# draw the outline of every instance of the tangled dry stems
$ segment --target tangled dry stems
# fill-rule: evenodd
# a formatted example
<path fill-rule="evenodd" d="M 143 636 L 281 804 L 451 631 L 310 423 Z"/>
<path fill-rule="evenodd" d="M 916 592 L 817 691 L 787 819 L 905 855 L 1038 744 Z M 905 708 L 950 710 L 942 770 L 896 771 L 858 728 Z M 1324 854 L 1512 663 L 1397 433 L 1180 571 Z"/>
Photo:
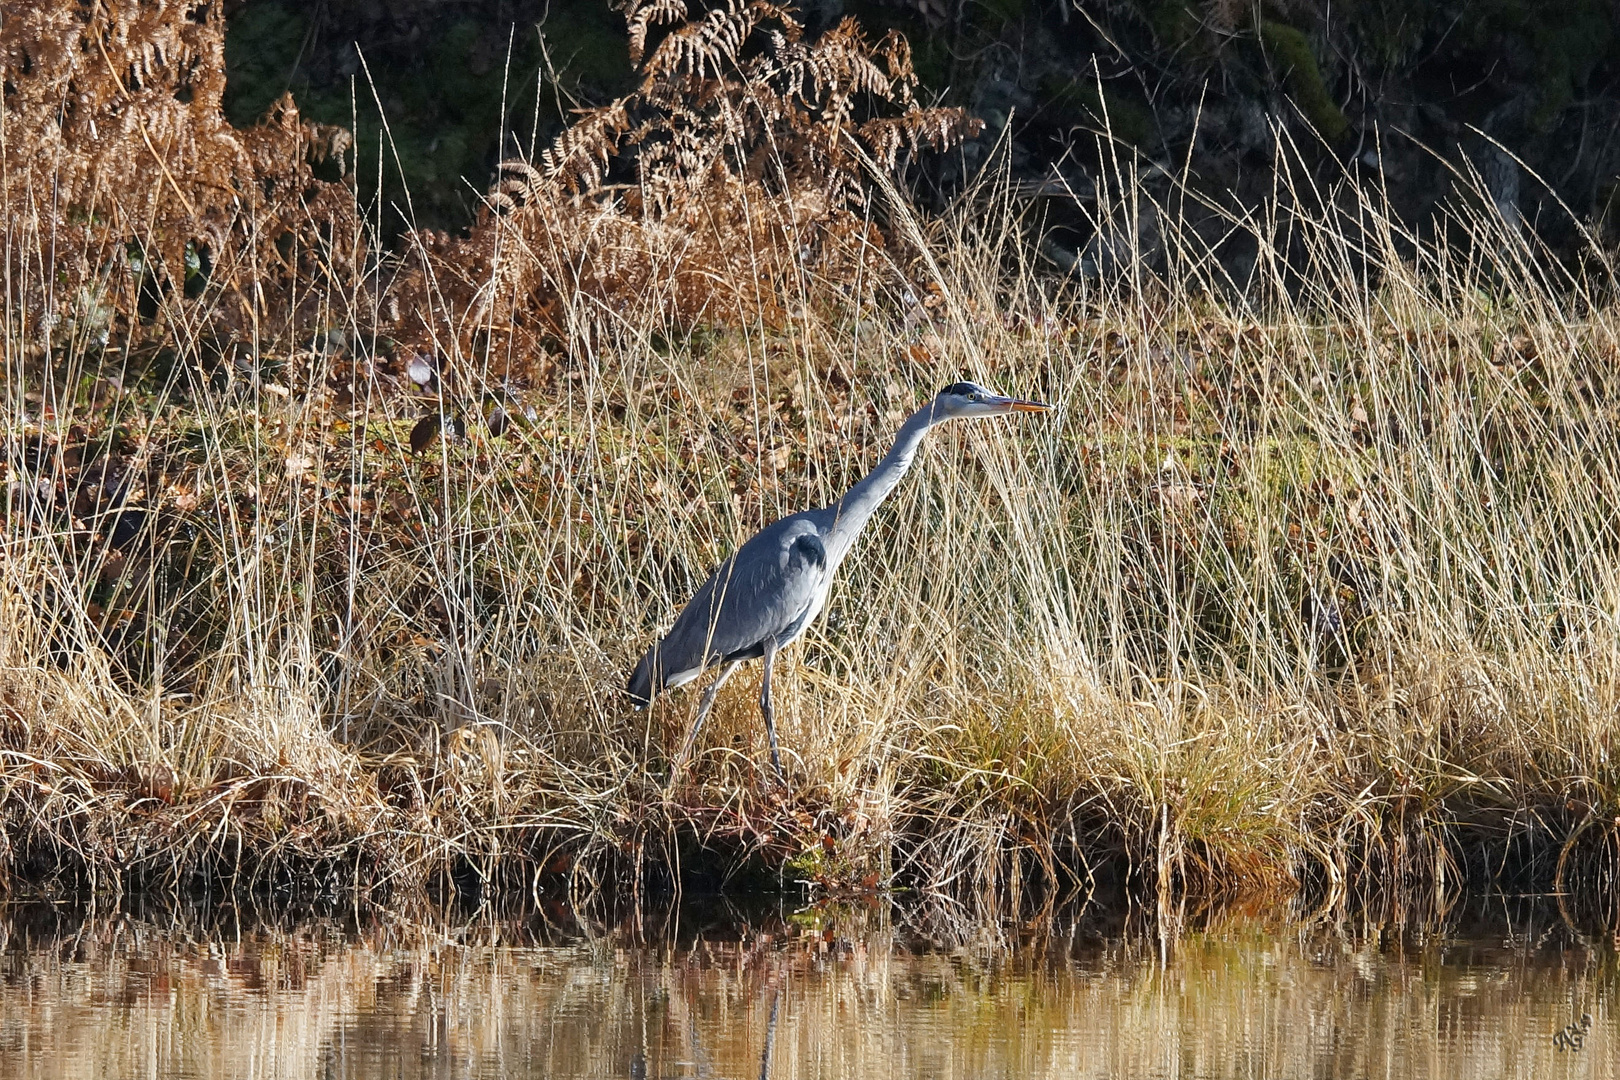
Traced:
<path fill-rule="evenodd" d="M 331 239 L 365 214 L 320 214 L 303 262 L 257 263 L 278 293 L 214 280 L 189 297 L 176 274 L 142 294 L 147 266 L 103 262 L 123 229 L 165 252 L 186 230 L 41 210 L 40 187 L 8 187 L 4 583 L 0 647 L 0 880 L 81 884 L 314 881 L 331 890 L 414 890 L 438 880 L 514 887 L 657 883 L 690 871 L 764 870 L 835 892 L 892 888 L 1005 901 L 1033 881 L 1060 888 L 1116 876 L 1160 899 L 1213 892 L 1448 898 L 1463 878 L 1557 878 L 1605 909 L 1620 807 L 1615 775 L 1617 336 L 1610 277 L 1568 274 L 1488 211 L 1457 205 L 1448 243 L 1415 236 L 1354 185 L 1231 225 L 1257 247 L 1258 280 L 1235 289 L 1203 241 L 1122 170 L 1105 223 L 1129 258 L 1107 286 L 1054 277 L 1029 262 L 1034 223 L 1010 186 L 987 182 L 946 215 L 926 221 L 897 196 L 877 137 L 861 158 L 815 125 L 852 129 L 833 82 L 791 73 L 815 55 L 786 33 L 750 58 L 737 44 L 780 11 L 735 4 L 675 30 L 648 54 L 641 96 L 589 116 L 540 163 L 503 169 L 484 219 L 462 240 L 417 236 L 399 260 Z M 694 702 L 676 694 L 638 715 L 617 691 L 629 661 L 733 544 L 775 516 L 830 500 L 873 462 L 908 409 L 959 373 L 1060 402 L 1049 423 L 943 432 L 844 571 L 824 620 L 781 673 L 788 790 L 764 783 L 754 686 L 741 677 L 722 694 L 693 774 L 671 790 L 664 771 Z M 637 183 L 617 189 L 570 161 L 604 161 L 617 139 L 709 131 L 700 170 L 646 153 Z M 80 283 L 107 314 L 103 339 L 48 305 L 74 302 L 43 255 L 65 223 L 80 229 Z M 905 94 L 903 50 L 841 30 L 828 46 L 874 63 L 859 88 L 921 116 Z M 247 200 L 222 235 L 256 237 L 287 225 L 279 210 Z M 1161 253 L 1153 267 L 1126 242 L 1147 209 Z M 266 296 L 254 333 L 229 314 L 239 296 Z M 853 255 L 818 265 L 804 237 Z M 167 173 L 137 205 L 166 206 Z M 712 111 L 680 113 L 684 86 Z"/>

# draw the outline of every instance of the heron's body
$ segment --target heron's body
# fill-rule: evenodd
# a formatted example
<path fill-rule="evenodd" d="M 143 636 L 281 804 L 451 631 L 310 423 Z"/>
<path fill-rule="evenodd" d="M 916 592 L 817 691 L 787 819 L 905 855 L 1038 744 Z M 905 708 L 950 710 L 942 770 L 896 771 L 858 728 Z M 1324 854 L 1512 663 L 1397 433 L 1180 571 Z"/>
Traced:
<path fill-rule="evenodd" d="M 827 516 L 826 509 L 800 513 L 778 521 L 760 531 L 720 565 L 689 602 L 666 637 L 641 659 L 628 687 L 632 697 L 646 702 L 657 689 L 672 689 L 691 682 L 713 664 L 761 658 L 768 641 L 779 649 L 799 636 L 824 605 L 831 581 L 823 523 L 815 519 Z"/>
<path fill-rule="evenodd" d="M 670 631 L 639 660 L 626 689 L 638 706 L 647 706 L 659 691 L 685 685 L 716 665 L 722 672 L 706 691 L 680 757 L 684 760 L 719 687 L 739 663 L 761 657 L 766 664 L 760 703 L 770 740 L 773 765 L 780 772 L 770 695 L 770 680 L 775 654 L 801 635 L 823 610 L 837 569 L 870 518 L 908 470 L 926 432 L 936 424 L 958 416 L 987 416 L 1013 411 L 1044 411 L 1045 405 L 1000 397 L 972 383 L 958 383 L 946 388 L 931 403 L 911 416 L 899 431 L 894 446 L 877 467 L 834 504 L 781 519 L 756 533 L 714 571 L 678 616 Z"/>

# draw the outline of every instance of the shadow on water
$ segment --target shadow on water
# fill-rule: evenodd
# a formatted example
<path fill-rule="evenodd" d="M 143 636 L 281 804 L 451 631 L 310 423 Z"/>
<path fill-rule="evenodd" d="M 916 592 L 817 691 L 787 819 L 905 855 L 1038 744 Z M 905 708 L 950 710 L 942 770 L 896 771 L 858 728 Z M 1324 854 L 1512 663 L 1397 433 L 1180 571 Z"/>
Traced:
<path fill-rule="evenodd" d="M 44 905 L 0 907 L 0 1076 L 42 1079 L 81 1076 L 600 1077 L 819 1076 L 1615 1076 L 1615 997 L 1620 979 L 1613 938 L 1574 930 L 1550 898 L 1493 896 L 1453 905 L 1439 921 L 1309 920 L 1233 907 L 1181 912 L 1174 932 L 1140 907 L 1053 904 L 1020 920 L 975 924 L 947 906 L 853 903 L 794 908 L 778 896 L 754 904 L 700 896 L 673 908 L 629 910 L 606 902 L 578 910 L 558 901 L 519 910 L 403 911 L 367 916 L 316 907 L 139 906 L 104 913 Z"/>

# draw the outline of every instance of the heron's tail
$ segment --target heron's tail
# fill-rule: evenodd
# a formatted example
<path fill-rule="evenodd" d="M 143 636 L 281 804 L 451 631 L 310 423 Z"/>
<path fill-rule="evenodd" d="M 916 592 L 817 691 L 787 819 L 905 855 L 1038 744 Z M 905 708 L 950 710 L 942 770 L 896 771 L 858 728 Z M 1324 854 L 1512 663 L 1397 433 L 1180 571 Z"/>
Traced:
<path fill-rule="evenodd" d="M 636 666 L 626 685 L 626 691 L 636 708 L 645 708 L 650 705 L 653 697 L 659 687 L 655 685 L 654 672 L 657 665 L 657 647 L 653 646 L 645 653 Z"/>

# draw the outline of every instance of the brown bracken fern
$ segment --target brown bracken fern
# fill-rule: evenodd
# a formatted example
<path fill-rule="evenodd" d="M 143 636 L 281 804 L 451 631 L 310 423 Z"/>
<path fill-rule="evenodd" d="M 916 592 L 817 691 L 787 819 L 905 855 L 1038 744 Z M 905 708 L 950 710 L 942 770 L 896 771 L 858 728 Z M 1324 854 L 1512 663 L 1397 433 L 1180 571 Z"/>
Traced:
<path fill-rule="evenodd" d="M 47 331 L 85 303 L 83 288 L 95 292 L 95 303 L 131 316 L 143 281 L 150 292 L 196 292 L 212 280 L 237 302 L 207 305 L 212 315 L 251 325 L 267 313 L 290 282 L 317 266 L 355 255 L 353 197 L 342 183 L 318 180 L 314 170 L 330 160 L 340 166 L 351 141 L 346 130 L 303 122 L 289 95 L 282 98 L 258 127 L 239 132 L 225 120 L 220 105 L 225 86 L 223 5 L 185 0 L 105 0 L 91 4 L 54 0 L 8 0 L 0 5 L 0 65 L 4 73 L 3 174 L 8 259 L 49 262 L 27 275 L 18 261 L 9 280 L 74 286 L 19 296 L 37 329 Z"/>
<path fill-rule="evenodd" d="M 654 297 L 676 323 L 736 324 L 758 318 L 780 325 L 796 306 L 885 281 L 892 241 L 872 224 L 870 169 L 897 174 L 923 150 L 943 150 L 979 129 L 960 109 L 920 106 L 908 44 L 893 32 L 873 44 L 850 18 L 810 41 L 789 9 L 758 1 L 728 0 L 706 11 L 693 11 L 681 0 L 628 0 L 625 7 L 632 56 L 643 78 L 633 93 L 586 112 L 534 161 L 503 164 L 479 222 L 466 239 L 419 236 L 426 272 L 402 288 L 400 338 L 430 337 L 441 350 L 449 340 L 468 350 L 481 335 L 517 334 L 506 354 L 522 353 L 544 339 Z M 616 169 L 633 183 L 607 183 Z"/>

